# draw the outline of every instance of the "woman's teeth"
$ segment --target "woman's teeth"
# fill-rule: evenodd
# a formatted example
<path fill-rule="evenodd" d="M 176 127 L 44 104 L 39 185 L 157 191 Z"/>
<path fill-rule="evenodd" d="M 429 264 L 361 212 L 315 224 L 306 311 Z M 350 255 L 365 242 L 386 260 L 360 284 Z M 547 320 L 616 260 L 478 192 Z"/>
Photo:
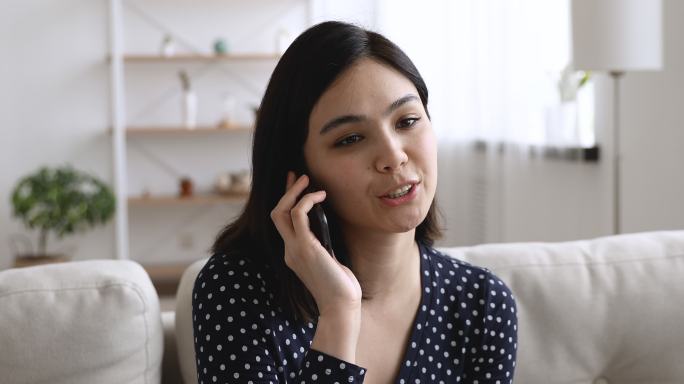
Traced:
<path fill-rule="evenodd" d="M 406 195 L 410 190 L 412 186 L 413 185 L 406 185 L 388 194 L 388 197 L 393 198 L 397 198 Z"/>

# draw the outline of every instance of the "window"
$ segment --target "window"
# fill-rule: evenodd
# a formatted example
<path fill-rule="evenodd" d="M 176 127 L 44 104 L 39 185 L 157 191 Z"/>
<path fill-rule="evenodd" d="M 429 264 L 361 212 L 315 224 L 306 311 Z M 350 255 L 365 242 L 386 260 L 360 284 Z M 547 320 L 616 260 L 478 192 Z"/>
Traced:
<path fill-rule="evenodd" d="M 419 3 L 405 0 L 379 0 L 376 8 L 377 29 L 401 46 L 414 61 L 427 83 L 431 93 L 430 104 L 434 126 L 441 140 L 468 141 L 549 147 L 591 147 L 595 145 L 594 126 L 594 91 L 590 75 L 570 70 L 570 0 L 432 0 Z"/>

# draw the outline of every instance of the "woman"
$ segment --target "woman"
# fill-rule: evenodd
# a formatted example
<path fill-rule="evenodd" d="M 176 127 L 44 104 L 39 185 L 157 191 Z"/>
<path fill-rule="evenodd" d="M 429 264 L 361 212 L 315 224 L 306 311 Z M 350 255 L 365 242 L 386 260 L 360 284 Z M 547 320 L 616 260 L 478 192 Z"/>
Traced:
<path fill-rule="evenodd" d="M 196 279 L 193 297 L 193 317 L 199 383 L 323 382 L 410 383 L 431 382 L 512 383 L 516 346 L 516 316 L 514 299 L 507 287 L 489 271 L 445 256 L 430 247 L 439 235 L 434 198 L 437 181 L 436 143 L 427 110 L 428 93 L 422 78 L 408 57 L 384 36 L 347 24 L 329 21 L 308 29 L 293 42 L 276 66 L 260 106 L 253 143 L 253 185 L 244 213 L 221 232 L 213 247 L 213 254 Z M 319 202 L 329 218 L 333 251 L 332 256 L 310 230 L 307 214 Z"/>

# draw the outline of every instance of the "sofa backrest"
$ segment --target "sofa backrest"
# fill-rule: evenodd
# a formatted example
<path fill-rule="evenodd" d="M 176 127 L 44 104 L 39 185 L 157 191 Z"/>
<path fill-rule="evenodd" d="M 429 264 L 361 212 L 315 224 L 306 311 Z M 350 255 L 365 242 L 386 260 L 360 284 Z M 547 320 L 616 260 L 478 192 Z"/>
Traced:
<path fill-rule="evenodd" d="M 516 383 L 683 383 L 684 377 L 684 231 L 664 231 L 611 236 L 597 239 L 560 243 L 491 244 L 464 248 L 444 249 L 453 257 L 490 268 L 507 284 L 516 297 L 518 309 L 518 356 L 515 377 Z"/>
<path fill-rule="evenodd" d="M 505 282 L 516 296 L 518 311 L 518 353 L 515 382 L 525 384 L 612 382 L 617 383 L 682 383 L 684 376 L 684 270 L 684 231 L 663 231 L 612 236 L 580 241 L 553 243 L 521 243 L 491 244 L 469 247 L 439 248 L 444 252 L 456 258 L 490 269 Z M 186 382 L 195 382 L 196 373 L 192 331 L 191 298 L 194 280 L 207 259 L 198 261 L 186 270 L 181 281 L 177 298 L 176 326 L 181 370 Z"/>
<path fill-rule="evenodd" d="M 132 261 L 110 260 L 74 261 L 73 262 L 7 270 L 0 272 L 0 382 L 7 384 L 41 383 L 62 384 L 115 384 L 124 383 L 157 384 L 161 382 L 163 336 L 158 297 L 149 277 L 140 265 Z"/>

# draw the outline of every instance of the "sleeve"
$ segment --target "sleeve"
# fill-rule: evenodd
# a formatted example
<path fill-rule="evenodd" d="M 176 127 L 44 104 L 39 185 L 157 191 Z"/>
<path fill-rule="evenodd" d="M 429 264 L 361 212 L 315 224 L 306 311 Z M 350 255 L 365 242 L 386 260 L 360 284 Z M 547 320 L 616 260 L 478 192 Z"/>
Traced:
<path fill-rule="evenodd" d="M 296 377 L 303 383 L 320 380 L 325 383 L 329 382 L 352 383 L 363 383 L 366 371 L 367 370 L 354 364 L 346 362 L 334 357 L 314 349 L 309 349 L 306 354 L 301 368 Z"/>
<path fill-rule="evenodd" d="M 483 325 L 480 342 L 478 344 L 480 350 L 473 350 L 472 359 L 467 377 L 473 382 L 484 384 L 507 383 L 512 384 L 516 362 L 517 340 L 517 309 L 514 296 L 508 287 L 499 279 L 490 273 L 484 294 L 485 296 L 482 321 Z"/>
<path fill-rule="evenodd" d="M 266 308 L 258 289 L 245 279 L 244 273 L 250 274 L 240 269 L 237 260 L 228 259 L 225 255 L 211 257 L 199 274 L 195 282 L 192 299 L 194 340 L 198 383 L 252 382 L 259 383 L 278 382 L 275 358 L 267 346 L 267 337 L 272 332 L 264 324 L 265 313 L 251 309 L 258 306 Z"/>
<path fill-rule="evenodd" d="M 329 382 L 363 383 L 365 369 L 312 349 L 306 352 L 298 368 L 291 366 L 297 362 L 282 358 L 275 341 L 278 330 L 272 329 L 267 320 L 273 316 L 264 287 L 265 281 L 255 279 L 243 266 L 245 260 L 230 260 L 223 256 L 213 256 L 198 275 L 193 290 L 193 327 L 198 383 L 230 382 L 275 383 L 280 382 L 279 376 L 286 377 L 285 370 L 290 371 L 287 377 L 297 383 L 318 380 Z"/>

